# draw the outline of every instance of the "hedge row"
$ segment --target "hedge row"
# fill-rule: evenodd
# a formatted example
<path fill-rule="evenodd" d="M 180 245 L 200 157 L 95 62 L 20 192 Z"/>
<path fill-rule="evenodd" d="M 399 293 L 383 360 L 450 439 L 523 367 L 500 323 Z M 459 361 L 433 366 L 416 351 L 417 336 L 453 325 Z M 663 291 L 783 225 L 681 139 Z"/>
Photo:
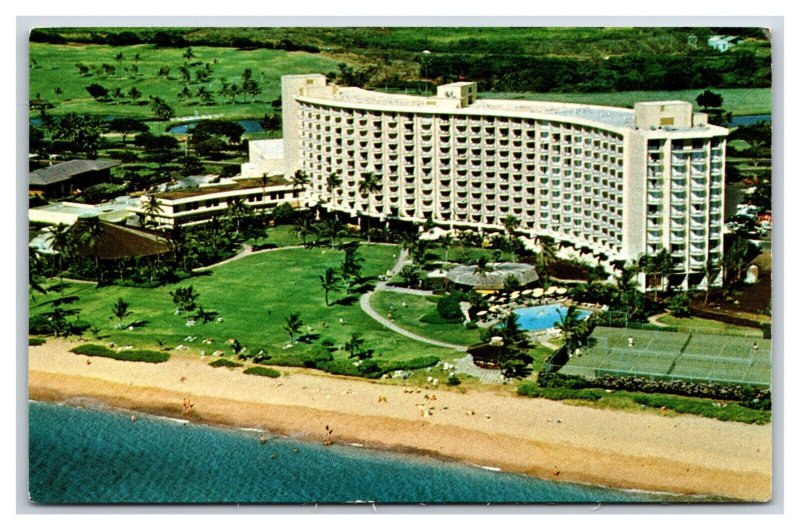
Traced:
<path fill-rule="evenodd" d="M 545 388 L 564 388 L 574 390 L 578 389 L 595 388 L 650 393 L 662 393 L 740 402 L 744 406 L 761 410 L 771 410 L 771 393 L 769 389 L 746 385 L 725 385 L 717 383 L 708 383 L 677 380 L 654 380 L 642 377 L 628 376 L 607 376 L 592 380 L 580 377 L 552 373 L 539 375 L 538 386 Z"/>
<path fill-rule="evenodd" d="M 764 424 L 770 422 L 771 414 L 769 410 L 755 410 L 742 403 L 727 402 L 722 406 L 714 400 L 664 394 L 652 394 L 621 392 L 612 394 L 617 397 L 629 398 L 633 402 L 644 407 L 659 409 L 663 407 L 675 412 L 685 414 L 692 414 L 724 421 L 735 421 L 747 423 Z M 532 382 L 522 382 L 518 388 L 518 394 L 528 397 L 562 400 L 573 399 L 596 402 L 609 396 L 607 390 L 596 388 L 542 387 Z"/>
<path fill-rule="evenodd" d="M 242 366 L 242 364 L 226 359 L 222 358 L 216 360 L 209 363 L 209 366 L 216 368 L 221 367 L 237 368 Z"/>
<path fill-rule="evenodd" d="M 273 378 L 277 378 L 282 374 L 278 371 L 270 368 L 259 366 L 254 366 L 244 370 L 243 374 L 263 376 Z"/>
<path fill-rule="evenodd" d="M 74 353 L 89 356 L 104 357 L 118 360 L 136 362 L 160 363 L 167 361 L 170 357 L 169 353 L 149 350 L 130 350 L 116 351 L 101 345 L 95 344 L 85 344 L 76 347 L 69 351 Z"/>
<path fill-rule="evenodd" d="M 38 346 L 44 344 L 46 341 L 46 339 L 39 337 L 29 337 L 29 346 Z"/>

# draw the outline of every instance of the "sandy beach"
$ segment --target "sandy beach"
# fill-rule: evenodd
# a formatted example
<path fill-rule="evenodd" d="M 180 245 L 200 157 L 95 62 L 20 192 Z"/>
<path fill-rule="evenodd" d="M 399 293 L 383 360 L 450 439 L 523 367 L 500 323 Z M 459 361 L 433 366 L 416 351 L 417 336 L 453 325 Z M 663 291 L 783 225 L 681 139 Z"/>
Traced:
<path fill-rule="evenodd" d="M 310 440 L 324 441 L 326 425 L 333 429 L 333 443 L 358 443 L 378 448 L 426 454 L 554 480 L 642 490 L 721 496 L 749 501 L 768 501 L 771 495 L 771 425 L 748 425 L 685 415 L 665 416 L 653 413 L 594 409 L 539 399 L 517 397 L 507 392 L 414 388 L 326 375 L 307 370 L 279 368 L 283 375 L 277 379 L 246 375 L 239 370 L 208 367 L 209 360 L 177 355 L 164 364 L 133 363 L 76 355 L 68 351 L 77 344 L 63 339 L 50 339 L 46 344 L 29 348 L 29 398 L 56 402 L 76 397 L 94 398 L 115 406 L 214 424 L 265 429 L 275 433 Z M 191 405 L 187 415 L 184 406 L 187 400 Z"/>

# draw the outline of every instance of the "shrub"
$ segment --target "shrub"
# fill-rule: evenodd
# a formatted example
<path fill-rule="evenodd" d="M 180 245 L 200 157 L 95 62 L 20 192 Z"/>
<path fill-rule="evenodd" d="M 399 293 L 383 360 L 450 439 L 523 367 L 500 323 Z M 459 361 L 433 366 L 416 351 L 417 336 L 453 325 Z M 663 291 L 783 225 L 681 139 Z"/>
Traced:
<path fill-rule="evenodd" d="M 461 382 L 461 381 L 456 374 L 452 373 L 454 374 L 449 375 L 447 380 L 446 383 L 448 386 L 456 386 L 462 383 Z"/>
<path fill-rule="evenodd" d="M 209 367 L 210 366 L 214 368 L 223 367 L 235 368 L 240 367 L 243 365 L 242 364 L 226 359 L 222 358 L 209 363 Z"/>
<path fill-rule="evenodd" d="M 383 371 L 384 373 L 397 370 L 412 370 L 425 368 L 434 366 L 439 363 L 439 358 L 435 356 L 424 356 L 415 358 L 405 361 L 396 361 L 386 365 Z"/>
<path fill-rule="evenodd" d="M 46 341 L 46 339 L 39 337 L 29 337 L 29 346 L 38 346 L 44 344 Z"/>
<path fill-rule="evenodd" d="M 270 368 L 259 366 L 251 367 L 244 370 L 244 373 L 250 375 L 255 375 L 273 378 L 279 377 L 282 374 L 278 371 Z"/>
<path fill-rule="evenodd" d="M 159 363 L 167 361 L 170 357 L 169 353 L 149 350 L 128 350 L 118 351 L 112 350 L 104 346 L 96 344 L 85 344 L 76 347 L 69 351 L 77 354 L 89 356 L 105 357 L 123 361 L 138 362 Z"/>
<path fill-rule="evenodd" d="M 460 297 L 454 294 L 450 294 L 440 298 L 437 303 L 437 311 L 442 318 L 448 321 L 460 321 L 463 317 L 460 305 Z"/>

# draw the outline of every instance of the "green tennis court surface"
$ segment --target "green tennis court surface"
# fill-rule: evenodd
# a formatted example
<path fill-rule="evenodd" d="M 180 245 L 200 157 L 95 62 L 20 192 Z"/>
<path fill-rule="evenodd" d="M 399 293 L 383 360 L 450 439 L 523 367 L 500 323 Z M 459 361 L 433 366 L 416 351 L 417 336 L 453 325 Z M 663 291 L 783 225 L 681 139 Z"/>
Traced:
<path fill-rule="evenodd" d="M 771 341 L 737 336 L 627 329 L 623 328 L 597 327 L 589 339 L 589 343 L 574 354 L 561 373 L 592 378 L 607 375 L 630 376 L 642 376 L 663 379 L 677 379 L 726 383 L 769 385 L 771 381 Z"/>

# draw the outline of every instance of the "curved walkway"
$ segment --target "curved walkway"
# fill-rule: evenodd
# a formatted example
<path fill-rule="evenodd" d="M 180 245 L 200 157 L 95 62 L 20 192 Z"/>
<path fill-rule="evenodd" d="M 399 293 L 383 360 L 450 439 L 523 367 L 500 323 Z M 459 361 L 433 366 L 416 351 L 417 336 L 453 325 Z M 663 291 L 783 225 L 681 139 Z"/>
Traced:
<path fill-rule="evenodd" d="M 248 244 L 244 244 L 243 250 L 230 258 L 210 265 L 193 269 L 193 272 L 199 272 L 212 269 L 229 263 L 249 256 L 264 253 L 290 249 L 297 249 L 304 248 L 302 245 L 282 246 L 254 251 L 252 246 Z"/>
<path fill-rule="evenodd" d="M 434 346 L 461 351 L 466 351 L 467 347 L 460 345 L 452 344 L 427 338 L 413 333 L 401 327 L 380 315 L 378 312 L 373 309 L 370 303 L 371 296 L 376 292 L 384 290 L 400 292 L 408 292 L 411 294 L 433 294 L 426 291 L 393 287 L 388 286 L 385 282 L 378 282 L 373 290 L 363 294 L 359 301 L 361 309 L 372 318 L 385 327 L 399 334 L 416 341 L 426 343 Z M 396 274 L 409 262 L 407 249 L 402 249 L 397 261 L 389 273 L 388 277 L 391 278 Z"/>

